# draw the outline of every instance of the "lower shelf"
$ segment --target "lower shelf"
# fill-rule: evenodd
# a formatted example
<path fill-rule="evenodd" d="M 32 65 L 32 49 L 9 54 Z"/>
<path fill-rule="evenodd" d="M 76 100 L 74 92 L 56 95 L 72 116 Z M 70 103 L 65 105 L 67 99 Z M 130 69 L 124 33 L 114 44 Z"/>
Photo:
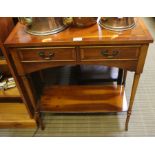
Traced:
<path fill-rule="evenodd" d="M 35 120 L 34 120 L 30 118 L 29 117 L 28 113 L 24 104 L 20 103 L 0 103 L 0 128 L 12 128 L 10 127 L 15 128 L 35 128 L 36 126 Z"/>
<path fill-rule="evenodd" d="M 7 65 L 7 63 L 5 59 L 0 59 L 0 65 Z"/>
<path fill-rule="evenodd" d="M 41 111 L 60 112 L 79 112 L 77 113 L 86 112 L 118 112 L 127 111 L 128 108 L 125 94 L 124 87 L 122 86 L 109 85 L 107 86 L 57 86 L 45 87 L 41 98 L 41 102 L 40 107 Z"/>
<path fill-rule="evenodd" d="M 3 91 L 1 89 L 0 92 L 0 98 L 10 98 L 8 97 L 13 98 L 20 98 L 20 95 L 17 87 L 13 87 L 15 88 L 11 88 Z"/>

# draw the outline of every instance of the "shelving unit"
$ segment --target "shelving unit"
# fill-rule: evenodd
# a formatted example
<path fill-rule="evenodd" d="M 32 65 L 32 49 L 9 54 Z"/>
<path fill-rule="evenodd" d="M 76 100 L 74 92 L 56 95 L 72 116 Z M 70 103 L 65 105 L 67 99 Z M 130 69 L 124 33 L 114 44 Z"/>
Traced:
<path fill-rule="evenodd" d="M 30 117 L 27 111 L 26 107 L 24 103 L 22 103 L 22 99 L 20 95 L 19 91 L 17 87 L 13 87 L 15 88 L 12 88 L 4 90 L 0 90 L 0 128 L 23 128 L 29 127 L 29 128 L 33 127 L 33 129 L 36 125 L 35 120 L 30 118 Z M 0 17 L 0 51 L 1 55 L 0 60 L 0 71 L 4 73 L 5 77 L 5 78 L 10 77 L 12 77 L 10 70 L 8 66 L 7 62 L 3 56 L 3 53 L 5 49 L 3 45 L 4 42 L 7 37 L 11 31 L 14 26 L 12 18 L 10 18 Z"/>

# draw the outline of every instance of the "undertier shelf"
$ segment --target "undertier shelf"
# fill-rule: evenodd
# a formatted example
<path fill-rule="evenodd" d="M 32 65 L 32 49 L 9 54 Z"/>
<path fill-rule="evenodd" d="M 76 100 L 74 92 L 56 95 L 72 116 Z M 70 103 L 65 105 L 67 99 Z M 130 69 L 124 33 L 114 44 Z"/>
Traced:
<path fill-rule="evenodd" d="M 19 91 L 17 87 L 13 87 L 15 88 L 11 88 L 3 91 L 4 90 L 0 90 L 0 99 L 4 99 L 8 100 L 9 98 L 12 99 L 16 99 L 20 100 L 21 98 Z"/>
<path fill-rule="evenodd" d="M 35 120 L 30 118 L 25 106 L 23 103 L 0 103 L 0 128 L 35 128 L 36 126 Z"/>
<path fill-rule="evenodd" d="M 5 59 L 0 59 L 0 65 L 7 65 L 7 63 Z"/>
<path fill-rule="evenodd" d="M 124 87 L 119 85 L 95 86 L 75 86 L 71 85 L 73 86 L 53 86 L 45 87 L 42 94 L 41 99 L 40 105 L 41 111 L 52 112 L 75 112 L 79 113 L 86 112 L 97 112 L 95 113 L 102 112 L 118 112 L 127 111 L 128 108 L 125 94 Z"/>

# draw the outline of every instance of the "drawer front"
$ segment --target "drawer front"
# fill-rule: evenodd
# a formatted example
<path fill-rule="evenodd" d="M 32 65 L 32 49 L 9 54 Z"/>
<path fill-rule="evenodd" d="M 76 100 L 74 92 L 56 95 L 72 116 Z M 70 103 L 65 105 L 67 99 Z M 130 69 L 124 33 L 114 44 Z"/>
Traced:
<path fill-rule="evenodd" d="M 94 60 L 94 61 L 97 60 L 97 61 L 100 60 L 117 60 L 115 59 L 120 60 L 118 59 L 123 60 L 124 58 L 124 60 L 128 59 L 126 60 L 137 60 L 139 55 L 139 47 L 137 46 L 112 46 L 114 47 L 106 46 L 103 47 L 99 46 L 93 46 L 95 47 L 91 46 L 93 47 L 81 47 L 80 49 L 80 53 L 81 61 Z"/>
<path fill-rule="evenodd" d="M 18 54 L 21 62 L 26 62 L 24 63 L 33 62 L 42 62 L 46 61 L 44 62 L 53 61 L 76 61 L 76 52 L 74 47 L 49 47 L 47 48 L 22 48 L 18 49 Z"/>

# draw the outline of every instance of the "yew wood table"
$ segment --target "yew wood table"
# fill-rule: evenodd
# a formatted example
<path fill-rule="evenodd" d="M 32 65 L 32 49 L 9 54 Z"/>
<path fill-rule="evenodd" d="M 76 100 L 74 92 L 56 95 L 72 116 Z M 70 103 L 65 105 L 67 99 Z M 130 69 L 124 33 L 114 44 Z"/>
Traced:
<path fill-rule="evenodd" d="M 43 36 L 36 36 L 26 33 L 25 28 L 26 27 L 18 23 L 5 42 L 5 46 L 7 51 L 6 54 L 8 59 L 11 63 L 11 68 L 13 69 L 16 80 L 17 80 L 20 92 L 26 105 L 31 117 L 35 118 L 37 123 L 43 128 L 43 125 L 41 120 L 40 113 L 45 112 L 73 112 L 71 113 L 80 112 L 118 112 L 127 111 L 127 115 L 125 129 L 128 130 L 128 125 L 139 79 L 143 69 L 148 49 L 149 43 L 153 42 L 152 38 L 141 18 L 137 18 L 136 26 L 133 29 L 121 32 L 116 32 L 104 29 L 97 24 L 87 28 L 76 28 L 70 27 L 62 32 L 53 35 Z M 70 86 L 44 86 L 38 99 L 35 95 L 36 91 L 34 88 L 33 83 L 29 75 L 34 72 L 47 68 L 59 66 L 63 66 L 66 65 L 102 65 L 112 67 L 117 67 L 124 70 L 124 78 L 127 71 L 134 72 L 133 86 L 132 87 L 130 101 L 127 105 L 123 83 L 115 85 L 97 86 L 80 86 L 76 85 Z"/>

